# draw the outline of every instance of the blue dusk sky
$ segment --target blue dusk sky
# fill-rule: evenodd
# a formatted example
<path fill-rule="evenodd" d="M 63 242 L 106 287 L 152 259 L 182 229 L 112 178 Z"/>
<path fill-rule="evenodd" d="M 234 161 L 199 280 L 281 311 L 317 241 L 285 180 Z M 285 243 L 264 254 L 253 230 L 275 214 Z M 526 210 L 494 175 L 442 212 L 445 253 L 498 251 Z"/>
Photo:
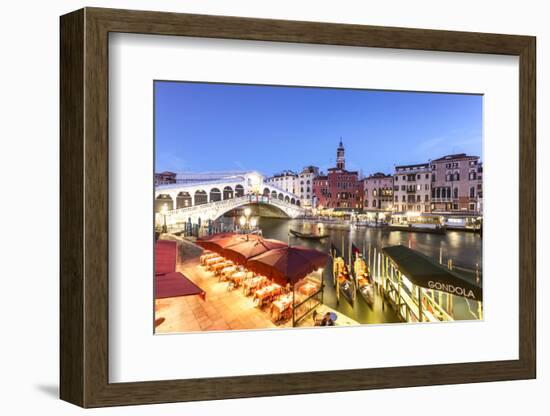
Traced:
<path fill-rule="evenodd" d="M 482 156 L 482 96 L 476 95 L 292 87 L 175 82 L 155 81 L 155 171 L 188 171 L 197 172 L 239 170 L 257 170 L 268 176 L 286 169 L 300 171 L 304 166 L 315 165 L 324 170 L 335 165 L 336 149 L 341 137 L 346 151 L 346 169 L 362 171 L 365 176 L 378 171 L 391 173 L 395 165 L 426 162 L 450 153 L 465 153 Z"/>

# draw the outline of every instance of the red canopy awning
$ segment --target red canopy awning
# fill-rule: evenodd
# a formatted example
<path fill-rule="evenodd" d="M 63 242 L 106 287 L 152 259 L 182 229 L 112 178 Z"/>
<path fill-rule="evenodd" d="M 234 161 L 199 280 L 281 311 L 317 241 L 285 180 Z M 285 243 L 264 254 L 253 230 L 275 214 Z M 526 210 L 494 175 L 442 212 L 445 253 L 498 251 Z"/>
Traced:
<path fill-rule="evenodd" d="M 155 246 L 155 274 L 165 274 L 169 273 L 174 272 L 176 268 L 177 246 L 176 241 L 164 240 L 157 240 Z"/>
<path fill-rule="evenodd" d="M 263 275 L 273 280 L 282 285 L 289 283 L 293 285 L 298 281 L 317 269 L 325 267 L 328 257 L 326 253 L 316 250 L 298 246 L 285 247 L 271 250 L 247 260 L 246 267 L 255 272 Z"/>
<path fill-rule="evenodd" d="M 240 242 L 226 247 L 223 251 L 222 255 L 230 260 L 240 264 L 244 264 L 251 258 L 264 253 L 270 250 L 280 248 L 287 247 L 287 244 L 278 240 L 268 239 L 258 239 L 254 238 L 247 241 Z"/>
<path fill-rule="evenodd" d="M 174 297 L 198 295 L 204 300 L 206 292 L 181 273 L 177 272 L 173 272 L 162 275 L 157 275 L 155 278 L 155 299 L 160 299 Z"/>
<path fill-rule="evenodd" d="M 203 248 L 217 253 L 223 256 L 223 250 L 227 247 L 236 244 L 252 240 L 257 240 L 259 237 L 255 235 L 249 235 L 247 240 L 247 235 L 237 234 L 232 234 L 218 237 L 212 236 L 211 238 L 202 240 L 197 240 L 196 244 Z"/>

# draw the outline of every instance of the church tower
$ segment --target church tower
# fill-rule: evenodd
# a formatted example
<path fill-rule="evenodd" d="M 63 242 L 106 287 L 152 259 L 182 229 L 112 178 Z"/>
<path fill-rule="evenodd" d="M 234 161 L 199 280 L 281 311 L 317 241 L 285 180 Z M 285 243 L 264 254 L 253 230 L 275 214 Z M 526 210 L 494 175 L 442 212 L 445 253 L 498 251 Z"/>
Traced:
<path fill-rule="evenodd" d="M 344 170 L 345 168 L 345 150 L 343 146 L 342 140 L 341 138 L 337 150 L 336 166 L 338 170 L 339 169 Z"/>

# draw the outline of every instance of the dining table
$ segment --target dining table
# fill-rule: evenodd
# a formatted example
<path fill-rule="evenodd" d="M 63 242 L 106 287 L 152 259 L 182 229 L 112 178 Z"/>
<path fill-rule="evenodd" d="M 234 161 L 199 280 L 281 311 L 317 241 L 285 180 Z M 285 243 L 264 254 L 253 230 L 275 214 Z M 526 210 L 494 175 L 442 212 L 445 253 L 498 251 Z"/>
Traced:
<path fill-rule="evenodd" d="M 203 265 L 205 265 L 207 260 L 208 260 L 215 257 L 219 257 L 219 256 L 217 253 L 209 252 L 206 253 L 205 253 L 199 257 L 200 263 Z"/>
<path fill-rule="evenodd" d="M 219 262 L 215 264 L 212 265 L 210 269 L 215 275 L 219 275 L 224 268 L 228 267 L 233 266 L 233 263 L 231 261 L 225 260 L 226 261 Z"/>
<path fill-rule="evenodd" d="M 298 292 L 303 295 L 307 297 L 311 296 L 319 290 L 319 285 L 312 282 L 306 282 L 298 288 Z"/>
<path fill-rule="evenodd" d="M 278 297 L 277 299 L 272 302 L 271 307 L 271 317 L 273 322 L 277 322 L 282 318 L 286 318 L 292 309 L 292 294 L 287 294 Z"/>
<path fill-rule="evenodd" d="M 269 285 L 265 286 L 260 289 L 256 290 L 254 294 L 254 301 L 260 306 L 261 306 L 274 296 L 278 295 L 281 291 L 282 287 L 279 285 L 274 283 Z"/>
<path fill-rule="evenodd" d="M 241 285 L 246 275 L 246 271 L 237 271 L 233 273 L 232 273 L 227 276 L 227 279 L 233 283 L 234 287 L 237 287 Z"/>
<path fill-rule="evenodd" d="M 245 295 L 249 295 L 253 290 L 261 287 L 267 280 L 264 276 L 256 276 L 246 280 L 243 284 L 243 290 L 245 294 Z"/>

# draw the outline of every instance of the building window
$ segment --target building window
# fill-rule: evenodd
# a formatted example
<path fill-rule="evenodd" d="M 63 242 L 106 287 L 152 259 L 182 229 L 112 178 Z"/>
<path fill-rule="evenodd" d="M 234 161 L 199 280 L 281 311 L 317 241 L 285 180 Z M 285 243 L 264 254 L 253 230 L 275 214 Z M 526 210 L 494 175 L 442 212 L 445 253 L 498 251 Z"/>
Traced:
<path fill-rule="evenodd" d="M 469 206 L 469 210 L 471 211 L 475 211 L 475 203 L 470 203 Z"/>
<path fill-rule="evenodd" d="M 470 187 L 470 198 L 475 198 L 475 187 Z"/>
<path fill-rule="evenodd" d="M 458 197 L 458 188 L 454 188 L 453 191 L 453 198 L 457 199 Z"/>

